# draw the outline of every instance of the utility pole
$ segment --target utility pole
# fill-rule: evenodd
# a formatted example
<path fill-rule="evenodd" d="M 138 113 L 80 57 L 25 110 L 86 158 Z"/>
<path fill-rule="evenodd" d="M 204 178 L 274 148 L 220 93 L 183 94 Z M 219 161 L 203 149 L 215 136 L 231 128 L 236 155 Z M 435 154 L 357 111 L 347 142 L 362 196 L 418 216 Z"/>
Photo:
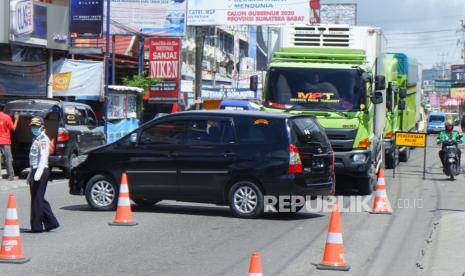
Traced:
<path fill-rule="evenodd" d="M 195 84 L 194 91 L 196 106 L 196 110 L 200 109 L 199 101 L 201 96 L 202 82 L 202 66 L 204 51 L 205 35 L 205 28 L 202 26 L 195 26 Z"/>

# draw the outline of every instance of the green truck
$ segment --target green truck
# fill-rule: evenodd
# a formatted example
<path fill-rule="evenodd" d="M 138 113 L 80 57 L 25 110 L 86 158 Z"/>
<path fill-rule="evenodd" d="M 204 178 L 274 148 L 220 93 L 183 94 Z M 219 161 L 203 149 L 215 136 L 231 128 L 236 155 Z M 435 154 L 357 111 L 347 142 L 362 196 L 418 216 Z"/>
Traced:
<path fill-rule="evenodd" d="M 264 109 L 270 112 L 287 112 L 314 115 L 325 129 L 335 155 L 335 168 L 338 179 L 336 183 L 337 187 L 345 189 L 347 185 L 355 184 L 360 194 L 371 194 L 376 182 L 376 173 L 381 166 L 384 153 L 383 144 L 384 125 L 386 116 L 383 102 L 385 97 L 385 80 L 382 74 L 382 39 L 381 30 L 377 28 L 343 25 L 322 25 L 315 26 L 290 26 L 283 28 L 281 40 L 282 47 L 273 54 L 268 70 L 264 88 Z M 345 175 L 355 177 L 354 181 L 340 181 Z M 319 158 L 316 153 L 313 158 Z"/>
<path fill-rule="evenodd" d="M 419 119 L 419 108 L 421 99 L 419 91 L 420 87 L 419 66 L 415 60 L 408 58 L 404 53 L 389 53 L 384 56 L 384 65 L 386 84 L 386 121 L 384 137 L 385 159 L 385 164 L 386 168 L 393 168 L 398 161 L 407 162 L 410 156 L 410 147 L 395 148 L 394 137 L 396 132 L 401 131 L 408 132 L 417 131 L 417 123 Z"/>

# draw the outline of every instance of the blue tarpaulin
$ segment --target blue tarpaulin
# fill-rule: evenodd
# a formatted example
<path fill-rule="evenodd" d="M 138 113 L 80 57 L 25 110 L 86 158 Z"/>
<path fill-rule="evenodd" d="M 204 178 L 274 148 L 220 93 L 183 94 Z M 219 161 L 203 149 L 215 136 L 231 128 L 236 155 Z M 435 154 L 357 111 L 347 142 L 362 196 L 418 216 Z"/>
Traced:
<path fill-rule="evenodd" d="M 117 122 L 112 122 L 108 123 L 107 128 L 107 143 L 112 143 L 118 140 L 132 131 L 139 127 L 139 120 L 132 118 L 131 119 L 127 119 L 121 120 Z"/>

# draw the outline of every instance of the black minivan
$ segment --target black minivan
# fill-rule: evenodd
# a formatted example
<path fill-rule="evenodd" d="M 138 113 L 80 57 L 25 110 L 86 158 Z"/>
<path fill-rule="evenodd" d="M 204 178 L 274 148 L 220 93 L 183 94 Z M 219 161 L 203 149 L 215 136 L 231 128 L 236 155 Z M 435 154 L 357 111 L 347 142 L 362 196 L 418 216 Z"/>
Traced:
<path fill-rule="evenodd" d="M 110 210 L 115 208 L 120 178 L 123 172 L 127 172 L 132 201 L 139 205 L 150 206 L 162 200 L 170 200 L 228 205 L 236 216 L 247 218 L 254 218 L 264 213 L 264 196 L 321 196 L 333 194 L 334 188 L 334 157 L 332 149 L 323 129 L 313 117 L 283 113 L 267 113 L 259 111 L 224 111 L 217 110 L 180 112 L 152 120 L 116 142 L 93 150 L 84 155 L 79 156 L 72 171 L 70 182 L 70 193 L 74 195 L 85 195 L 89 206 L 98 210 Z"/>
<path fill-rule="evenodd" d="M 50 99 L 22 99 L 8 102 L 5 107 L 5 112 L 11 116 L 17 113 L 20 115 L 19 123 L 17 129 L 12 134 L 12 143 L 13 165 L 16 174 L 20 174 L 22 170 L 29 167 L 29 152 L 33 137 L 29 125 L 30 119 L 34 116 L 40 116 L 44 118 L 45 122 L 46 132 L 52 142 L 52 152 L 49 158 L 49 166 L 60 168 L 68 175 L 70 171 L 72 160 L 87 150 L 105 144 L 105 136 L 103 130 L 98 127 L 97 119 L 92 109 L 87 105 L 81 103 L 61 101 Z"/>

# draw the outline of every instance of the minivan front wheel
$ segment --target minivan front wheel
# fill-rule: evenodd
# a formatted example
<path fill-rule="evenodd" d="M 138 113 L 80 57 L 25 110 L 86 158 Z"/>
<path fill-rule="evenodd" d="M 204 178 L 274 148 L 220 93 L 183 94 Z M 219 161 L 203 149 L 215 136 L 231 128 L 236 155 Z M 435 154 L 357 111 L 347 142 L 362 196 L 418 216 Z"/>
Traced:
<path fill-rule="evenodd" d="M 244 218 L 256 218 L 262 214 L 264 206 L 263 201 L 263 194 L 260 188 L 254 183 L 250 181 L 246 181 L 242 180 L 237 182 L 230 188 L 229 195 L 229 204 L 232 211 L 237 217 Z"/>
<path fill-rule="evenodd" d="M 108 177 L 104 175 L 96 175 L 89 180 L 86 187 L 85 191 L 86 199 L 88 204 L 92 209 L 99 210 L 113 210 L 116 208 L 117 198 L 117 188 L 113 181 Z"/>

